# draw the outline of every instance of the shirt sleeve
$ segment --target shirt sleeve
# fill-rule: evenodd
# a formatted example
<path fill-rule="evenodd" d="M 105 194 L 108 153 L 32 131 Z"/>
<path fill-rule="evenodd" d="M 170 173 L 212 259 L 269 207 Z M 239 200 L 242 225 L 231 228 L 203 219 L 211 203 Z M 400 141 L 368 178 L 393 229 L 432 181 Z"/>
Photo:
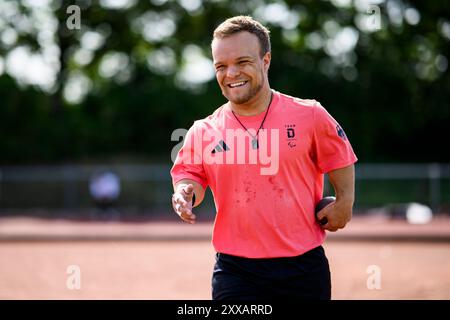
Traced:
<path fill-rule="evenodd" d="M 206 175 L 204 170 L 202 158 L 203 146 L 201 131 L 201 128 L 195 124 L 188 130 L 182 146 L 178 153 L 170 172 L 171 174 L 173 184 L 174 184 L 183 179 L 191 179 L 201 184 L 205 190 L 208 184 Z"/>
<path fill-rule="evenodd" d="M 326 110 L 319 102 L 314 107 L 314 137 L 315 153 L 318 167 L 322 174 L 330 171 L 348 166 L 356 162 L 357 158 L 343 128 L 339 124 Z"/>

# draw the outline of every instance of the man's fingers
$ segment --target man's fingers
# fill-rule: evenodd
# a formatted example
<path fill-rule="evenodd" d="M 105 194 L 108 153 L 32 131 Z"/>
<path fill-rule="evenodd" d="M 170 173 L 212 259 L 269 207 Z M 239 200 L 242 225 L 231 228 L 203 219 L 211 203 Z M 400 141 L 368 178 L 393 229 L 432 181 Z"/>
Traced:
<path fill-rule="evenodd" d="M 196 216 L 191 211 L 190 213 L 186 212 L 177 212 L 182 220 L 186 222 L 193 223 L 195 222 Z"/>
<path fill-rule="evenodd" d="M 181 197 L 180 197 L 176 199 L 175 200 L 175 204 L 177 204 L 181 206 L 185 206 L 188 205 L 188 202 Z"/>
<path fill-rule="evenodd" d="M 188 208 L 182 206 L 179 211 L 181 212 L 179 213 L 186 214 L 184 215 L 189 216 L 193 214 L 191 210 Z"/>
<path fill-rule="evenodd" d="M 321 228 L 333 232 L 338 230 L 339 229 L 336 225 L 336 221 L 332 219 L 330 220 L 328 216 L 324 215 L 319 221 L 319 223 L 321 226 Z"/>
<path fill-rule="evenodd" d="M 185 201 L 181 200 L 175 201 L 174 199 L 174 207 L 175 211 L 180 217 L 183 221 L 190 223 L 194 223 L 196 218 L 195 214 L 193 214 L 193 213 L 189 207 L 187 207 L 187 203 Z M 185 204 L 182 203 L 184 202 Z"/>
<path fill-rule="evenodd" d="M 333 220 L 331 221 L 327 221 L 327 223 L 321 224 L 322 229 L 324 229 L 333 232 L 337 231 L 345 227 L 345 224 L 340 223 L 337 221 Z"/>
<path fill-rule="evenodd" d="M 334 205 L 333 203 L 329 203 L 329 204 L 322 208 L 317 214 L 317 216 L 318 220 L 322 220 L 323 218 L 327 217 L 327 215 L 329 211 L 333 206 Z"/>
<path fill-rule="evenodd" d="M 188 184 L 190 185 L 185 186 L 182 190 L 186 196 L 186 200 L 191 201 L 194 193 L 194 186 L 192 184 Z"/>
<path fill-rule="evenodd" d="M 176 203 L 179 203 L 183 205 L 187 204 L 187 201 L 185 200 L 185 196 L 180 193 L 175 193 L 173 199 Z"/>
<path fill-rule="evenodd" d="M 193 214 L 191 210 L 187 207 L 181 204 L 177 203 L 178 204 L 175 204 L 174 208 L 178 215 L 179 213 L 179 215 L 183 214 L 187 216 L 189 216 Z"/>
<path fill-rule="evenodd" d="M 190 203 L 186 201 L 182 195 L 178 195 L 173 198 L 173 205 L 175 210 L 178 211 L 182 212 L 184 210 L 191 210 Z"/>
<path fill-rule="evenodd" d="M 189 184 L 179 189 L 173 196 L 172 201 L 175 212 L 179 215 L 182 220 L 189 223 L 195 223 L 196 216 L 192 212 L 192 207 L 191 203 L 194 192 L 194 186 L 191 184 Z"/>
<path fill-rule="evenodd" d="M 180 216 L 185 222 L 194 223 L 196 218 L 195 214 L 194 214 L 190 211 L 186 210 L 180 214 Z"/>
<path fill-rule="evenodd" d="M 188 184 L 188 185 L 184 187 L 184 189 L 185 193 L 189 194 L 193 192 L 194 190 L 194 186 L 192 184 Z"/>
<path fill-rule="evenodd" d="M 317 219 L 320 220 L 324 218 L 325 216 L 326 218 L 326 216 L 323 209 L 321 210 L 317 213 Z"/>
<path fill-rule="evenodd" d="M 323 209 L 317 213 L 317 219 L 319 223 L 322 227 L 323 229 L 328 223 L 328 217 L 326 211 Z"/>
<path fill-rule="evenodd" d="M 322 217 L 324 218 L 319 219 L 319 224 L 322 226 L 324 226 L 328 224 L 328 220 L 327 217 Z"/>
<path fill-rule="evenodd" d="M 328 222 L 327 225 L 326 223 L 323 227 L 322 225 L 322 228 L 331 232 L 336 232 L 339 228 L 329 226 Z"/>
<path fill-rule="evenodd" d="M 334 203 L 330 203 L 327 205 L 318 212 L 316 216 L 319 223 L 322 228 L 325 229 L 330 230 L 326 227 L 329 227 L 329 214 L 332 209 L 334 205 Z"/>

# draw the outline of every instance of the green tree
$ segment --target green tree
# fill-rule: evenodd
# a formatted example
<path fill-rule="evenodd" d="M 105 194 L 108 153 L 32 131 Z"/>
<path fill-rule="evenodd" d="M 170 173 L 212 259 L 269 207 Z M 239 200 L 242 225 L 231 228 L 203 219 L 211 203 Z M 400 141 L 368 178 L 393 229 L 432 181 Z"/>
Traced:
<path fill-rule="evenodd" d="M 188 128 L 195 119 L 205 117 L 224 102 L 214 78 L 210 58 L 210 43 L 212 31 L 225 18 L 239 14 L 250 14 L 269 26 L 272 36 L 273 58 L 270 73 L 271 86 L 277 90 L 303 98 L 313 98 L 321 102 L 344 127 L 361 161 L 450 161 L 450 153 L 444 148 L 436 148 L 431 141 L 446 134 L 446 125 L 450 119 L 448 66 L 450 31 L 449 10 L 444 1 L 417 1 L 413 3 L 400 0 L 377 1 L 375 6 L 363 1 L 296 1 L 292 0 L 266 1 L 175 0 L 125 1 L 10 1 L 0 0 L 0 163 L 15 163 L 56 162 L 72 160 L 105 159 L 122 155 L 142 157 L 146 161 L 170 161 L 170 135 L 175 128 Z M 80 6 L 81 29 L 69 29 L 66 22 L 71 15 L 66 9 L 71 5 Z M 377 26 L 376 8 L 382 25 Z"/>

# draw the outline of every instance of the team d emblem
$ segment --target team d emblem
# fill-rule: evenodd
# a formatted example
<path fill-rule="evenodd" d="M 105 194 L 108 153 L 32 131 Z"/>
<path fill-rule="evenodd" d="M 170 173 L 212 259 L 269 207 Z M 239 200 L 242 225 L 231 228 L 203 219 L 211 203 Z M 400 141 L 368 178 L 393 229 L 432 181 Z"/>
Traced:
<path fill-rule="evenodd" d="M 293 128 L 287 128 L 287 137 L 290 138 L 294 138 L 295 136 L 295 132 Z"/>

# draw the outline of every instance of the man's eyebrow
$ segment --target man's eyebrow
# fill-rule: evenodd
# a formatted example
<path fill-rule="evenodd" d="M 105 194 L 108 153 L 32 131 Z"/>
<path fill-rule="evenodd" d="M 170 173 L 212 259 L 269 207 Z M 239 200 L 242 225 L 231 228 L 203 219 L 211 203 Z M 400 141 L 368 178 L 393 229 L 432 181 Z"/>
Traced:
<path fill-rule="evenodd" d="M 253 57 L 251 56 L 241 56 L 237 58 L 234 60 L 239 60 L 248 59 L 253 60 Z M 216 65 L 216 66 L 220 64 L 223 64 L 223 62 L 219 61 L 215 62 L 214 65 Z"/>

